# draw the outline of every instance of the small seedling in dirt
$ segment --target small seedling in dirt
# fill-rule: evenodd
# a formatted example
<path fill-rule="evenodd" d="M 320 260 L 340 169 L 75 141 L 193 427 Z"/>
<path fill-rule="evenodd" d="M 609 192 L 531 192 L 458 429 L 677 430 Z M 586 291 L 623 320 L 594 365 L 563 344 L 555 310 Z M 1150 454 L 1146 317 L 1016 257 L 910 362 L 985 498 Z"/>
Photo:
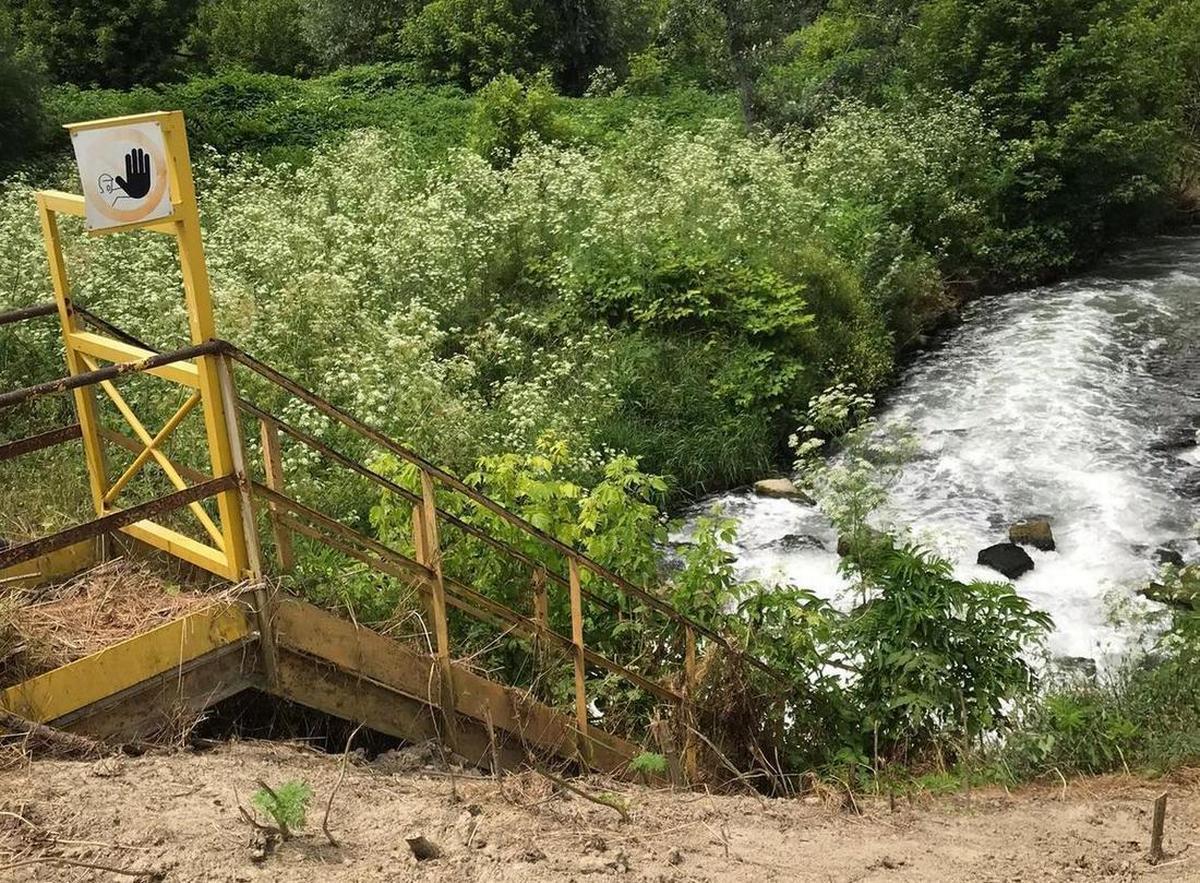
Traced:
<path fill-rule="evenodd" d="M 304 828 L 308 806 L 313 794 L 311 787 L 305 782 L 294 780 L 286 782 L 277 788 L 272 788 L 260 780 L 261 789 L 252 796 L 251 801 L 256 808 L 273 819 L 277 825 L 283 838 L 287 839 L 294 829 Z"/>
<path fill-rule="evenodd" d="M 658 775 L 665 774 L 667 770 L 667 759 L 661 754 L 646 752 L 642 752 L 632 759 L 629 765 L 630 771 L 647 775 Z"/>

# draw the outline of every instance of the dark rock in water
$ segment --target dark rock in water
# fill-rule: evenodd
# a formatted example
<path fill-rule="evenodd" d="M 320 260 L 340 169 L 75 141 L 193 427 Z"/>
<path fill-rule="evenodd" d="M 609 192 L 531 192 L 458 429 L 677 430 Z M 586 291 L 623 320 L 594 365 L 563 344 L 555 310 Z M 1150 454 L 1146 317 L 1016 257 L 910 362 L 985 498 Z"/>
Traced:
<path fill-rule="evenodd" d="M 1089 657 L 1059 656 L 1054 660 L 1060 670 L 1065 674 L 1078 674 L 1090 679 L 1097 678 L 1097 665 L 1095 660 Z"/>
<path fill-rule="evenodd" d="M 1160 565 L 1173 565 L 1179 567 L 1183 567 L 1185 563 L 1183 555 L 1177 550 L 1166 546 L 1162 546 L 1155 550 L 1154 554 L 1157 561 Z"/>
<path fill-rule="evenodd" d="M 1188 470 L 1188 472 L 1176 480 L 1172 482 L 1172 486 L 1176 493 L 1185 498 L 1189 499 L 1200 498 L 1200 470 Z"/>
<path fill-rule="evenodd" d="M 1158 434 L 1157 438 L 1148 445 L 1148 449 L 1152 451 L 1163 451 L 1167 452 L 1187 449 L 1198 446 L 1197 432 L 1200 427 L 1200 416 L 1192 416 L 1186 423 L 1164 428 Z"/>
<path fill-rule="evenodd" d="M 1013 543 L 1000 543 L 983 550 L 978 554 L 977 563 L 990 568 L 999 572 L 1009 579 L 1017 579 L 1026 573 L 1034 569 L 1034 563 L 1032 559 L 1024 549 Z"/>
<path fill-rule="evenodd" d="M 784 552 L 794 552 L 809 549 L 823 550 L 826 548 L 824 543 L 819 537 L 808 534 L 788 534 L 781 538 L 777 545 Z"/>
<path fill-rule="evenodd" d="M 1044 518 L 1037 518 L 1019 522 L 1009 527 L 1009 541 L 1015 544 L 1032 546 L 1043 551 L 1054 551 L 1056 547 L 1049 520 Z"/>

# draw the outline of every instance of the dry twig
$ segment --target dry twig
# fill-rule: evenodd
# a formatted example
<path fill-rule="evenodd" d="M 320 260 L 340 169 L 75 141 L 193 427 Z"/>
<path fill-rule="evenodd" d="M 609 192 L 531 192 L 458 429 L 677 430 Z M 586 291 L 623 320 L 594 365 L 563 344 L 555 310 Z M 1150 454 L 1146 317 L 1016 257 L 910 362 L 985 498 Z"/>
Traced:
<path fill-rule="evenodd" d="M 329 796 L 326 807 L 322 825 L 322 829 L 330 844 L 335 847 L 341 846 L 329 829 L 329 818 L 335 797 L 345 777 L 350 748 L 353 740 L 365 724 L 360 723 L 351 733 L 347 739 L 346 745 L 341 760 L 339 776 Z"/>

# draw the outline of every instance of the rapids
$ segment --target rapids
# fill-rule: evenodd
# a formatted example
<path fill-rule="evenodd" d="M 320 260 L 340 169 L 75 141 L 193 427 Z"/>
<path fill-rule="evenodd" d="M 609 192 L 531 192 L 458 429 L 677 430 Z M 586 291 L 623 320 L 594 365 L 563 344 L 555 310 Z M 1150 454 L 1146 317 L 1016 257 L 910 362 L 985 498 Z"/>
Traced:
<path fill-rule="evenodd" d="M 893 487 L 889 516 L 915 538 L 952 558 L 960 578 L 1002 579 L 974 562 L 979 549 L 1007 539 L 1007 525 L 1035 513 L 1051 517 L 1058 551 L 1029 550 L 1037 568 L 1016 582 L 1017 590 L 1055 618 L 1049 648 L 1054 655 L 1109 660 L 1123 651 L 1133 629 L 1111 619 L 1110 612 L 1157 570 L 1156 550 L 1167 547 L 1195 559 L 1200 468 L 1194 433 L 1200 422 L 1200 236 L 1161 238 L 1087 275 L 1061 283 L 977 299 L 963 310 L 963 321 L 911 360 L 878 412 L 881 421 L 905 420 L 916 431 L 921 450 Z M 739 522 L 736 566 L 741 577 L 802 586 L 836 599 L 844 585 L 837 572 L 836 534 L 818 511 L 799 504 L 737 492 L 704 501 L 698 509 L 718 503 Z"/>

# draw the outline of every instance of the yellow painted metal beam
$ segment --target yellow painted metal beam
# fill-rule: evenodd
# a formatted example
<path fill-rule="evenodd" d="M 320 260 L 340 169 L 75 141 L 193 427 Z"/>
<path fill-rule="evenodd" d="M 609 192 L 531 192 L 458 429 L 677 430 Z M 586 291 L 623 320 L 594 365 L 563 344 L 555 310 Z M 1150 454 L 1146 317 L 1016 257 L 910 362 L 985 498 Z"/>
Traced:
<path fill-rule="evenodd" d="M 41 191 L 38 196 L 47 209 L 53 212 L 67 214 L 80 217 L 85 216 L 85 202 L 83 196 L 59 191 Z"/>
<path fill-rule="evenodd" d="M 0 569 L 0 589 L 24 588 L 41 584 L 54 579 L 70 576 L 93 566 L 98 560 L 98 540 L 89 539 L 25 562 Z"/>
<path fill-rule="evenodd" d="M 144 113 L 63 124 L 63 128 L 73 133 L 93 129 L 150 122 L 166 122 L 178 112 L 164 111 L 153 111 Z"/>
<path fill-rule="evenodd" d="M 232 567 L 226 555 L 217 549 L 206 545 L 188 536 L 152 521 L 146 520 L 122 528 L 122 532 L 153 547 L 186 561 L 209 572 L 231 580 L 240 580 L 240 572 Z"/>
<path fill-rule="evenodd" d="M 117 340 L 89 332 L 73 331 L 69 336 L 69 343 L 75 351 L 110 362 L 120 364 L 139 362 L 156 354 L 155 353 Z M 192 388 L 198 388 L 200 384 L 198 367 L 192 362 L 182 361 L 151 369 L 147 372 L 179 384 Z"/>
<path fill-rule="evenodd" d="M 0 693 L 0 705 L 13 713 L 38 722 L 48 722 L 106 698 L 231 643 L 247 638 L 252 632 L 249 611 L 242 604 L 222 604 L 213 605 L 17 685 Z"/>

